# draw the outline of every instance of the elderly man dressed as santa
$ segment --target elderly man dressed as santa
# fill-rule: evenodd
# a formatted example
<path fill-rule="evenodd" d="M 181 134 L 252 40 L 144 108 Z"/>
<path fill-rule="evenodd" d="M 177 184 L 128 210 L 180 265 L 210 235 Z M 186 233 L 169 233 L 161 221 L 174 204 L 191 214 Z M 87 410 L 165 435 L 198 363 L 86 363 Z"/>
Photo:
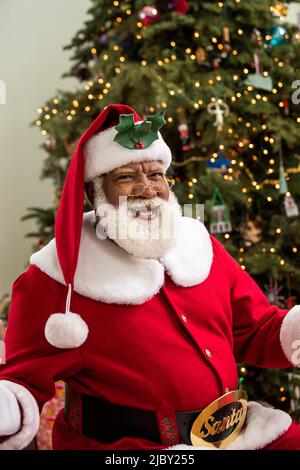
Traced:
<path fill-rule="evenodd" d="M 209 233 L 201 221 L 183 216 L 165 173 L 171 162 L 171 151 L 158 131 L 164 122 L 162 113 L 150 116 L 143 121 L 131 107 L 123 105 L 109 105 L 94 121 L 79 141 L 68 171 L 56 219 L 55 239 L 31 257 L 29 269 L 18 277 L 13 286 L 11 308 L 6 336 L 6 363 L 0 367 L 0 449 L 22 449 L 28 445 L 38 430 L 40 409 L 54 395 L 54 381 L 63 380 L 67 385 L 66 407 L 58 416 L 53 429 L 53 449 L 97 449 L 101 450 L 156 449 L 300 449 L 300 429 L 285 412 L 247 401 L 244 392 L 238 389 L 237 360 L 261 367 L 286 368 L 300 364 L 300 305 L 289 311 L 271 305 L 254 281 Z M 83 215 L 85 189 L 94 210 Z"/>

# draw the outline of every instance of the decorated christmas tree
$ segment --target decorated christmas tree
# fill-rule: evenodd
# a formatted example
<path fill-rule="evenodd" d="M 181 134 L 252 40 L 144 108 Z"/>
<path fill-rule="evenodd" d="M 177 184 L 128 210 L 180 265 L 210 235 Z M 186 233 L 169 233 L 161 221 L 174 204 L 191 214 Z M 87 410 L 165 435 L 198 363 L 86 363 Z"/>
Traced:
<path fill-rule="evenodd" d="M 77 139 L 108 103 L 125 103 L 133 107 L 143 116 L 166 110 L 166 123 L 162 132 L 173 152 L 174 161 L 169 174 L 175 181 L 174 189 L 181 203 L 205 204 L 204 223 L 262 288 L 272 303 L 288 309 L 300 300 L 300 222 L 298 206 L 300 202 L 300 116 L 297 94 L 300 60 L 300 34 L 297 28 L 286 22 L 288 4 L 271 0 L 229 0 L 219 1 L 177 0 L 161 2 L 147 1 L 118 1 L 92 0 L 87 20 L 66 48 L 72 51 L 71 68 L 64 75 L 78 77 L 78 87 L 72 91 L 58 92 L 39 108 L 35 124 L 45 137 L 44 148 L 47 153 L 41 177 L 52 179 L 54 186 L 54 206 L 48 209 L 31 208 L 25 218 L 36 218 L 37 231 L 28 235 L 36 237 L 35 250 L 54 237 L 54 220 L 65 176 Z M 293 371 L 260 370 L 240 364 L 241 378 L 251 398 L 262 399 L 285 409 L 296 406 L 290 385 L 298 380 Z"/>

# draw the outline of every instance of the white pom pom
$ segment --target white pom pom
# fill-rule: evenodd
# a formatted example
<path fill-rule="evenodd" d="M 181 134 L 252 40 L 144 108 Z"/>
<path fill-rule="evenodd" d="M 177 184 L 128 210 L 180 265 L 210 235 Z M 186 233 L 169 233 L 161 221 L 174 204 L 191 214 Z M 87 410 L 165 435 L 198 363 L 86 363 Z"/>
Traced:
<path fill-rule="evenodd" d="M 50 344 L 58 348 L 66 349 L 79 347 L 84 343 L 88 335 L 88 326 L 78 314 L 69 312 L 71 313 L 59 313 L 53 314 L 49 317 L 45 326 L 45 337 Z"/>

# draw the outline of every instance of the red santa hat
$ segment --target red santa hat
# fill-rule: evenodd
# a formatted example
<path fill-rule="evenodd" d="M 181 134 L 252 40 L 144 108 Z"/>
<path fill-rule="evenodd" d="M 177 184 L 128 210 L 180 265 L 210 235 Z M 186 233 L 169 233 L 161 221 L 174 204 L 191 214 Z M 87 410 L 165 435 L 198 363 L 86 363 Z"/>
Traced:
<path fill-rule="evenodd" d="M 71 296 L 74 285 L 74 279 L 78 258 L 81 235 L 84 204 L 84 182 L 128 163 L 157 160 L 161 161 L 166 171 L 171 162 L 171 152 L 158 130 L 164 124 L 163 113 L 147 117 L 144 121 L 130 106 L 114 104 L 106 107 L 92 123 L 79 140 L 77 145 L 68 170 L 55 222 L 55 236 L 57 253 L 65 283 L 68 288 L 65 313 L 55 313 L 50 316 L 45 327 L 45 335 L 48 342 L 59 348 L 71 348 L 78 347 L 85 342 L 88 335 L 88 326 L 79 315 L 70 311 Z"/>

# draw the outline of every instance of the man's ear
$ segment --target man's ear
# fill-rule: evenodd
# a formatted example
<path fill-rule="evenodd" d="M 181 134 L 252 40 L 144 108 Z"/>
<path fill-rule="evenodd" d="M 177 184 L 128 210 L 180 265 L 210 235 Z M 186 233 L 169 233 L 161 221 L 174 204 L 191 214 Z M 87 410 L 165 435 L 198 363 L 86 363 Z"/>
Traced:
<path fill-rule="evenodd" d="M 95 199 L 95 195 L 93 179 L 89 181 L 84 184 L 86 197 L 91 206 L 94 207 Z"/>

